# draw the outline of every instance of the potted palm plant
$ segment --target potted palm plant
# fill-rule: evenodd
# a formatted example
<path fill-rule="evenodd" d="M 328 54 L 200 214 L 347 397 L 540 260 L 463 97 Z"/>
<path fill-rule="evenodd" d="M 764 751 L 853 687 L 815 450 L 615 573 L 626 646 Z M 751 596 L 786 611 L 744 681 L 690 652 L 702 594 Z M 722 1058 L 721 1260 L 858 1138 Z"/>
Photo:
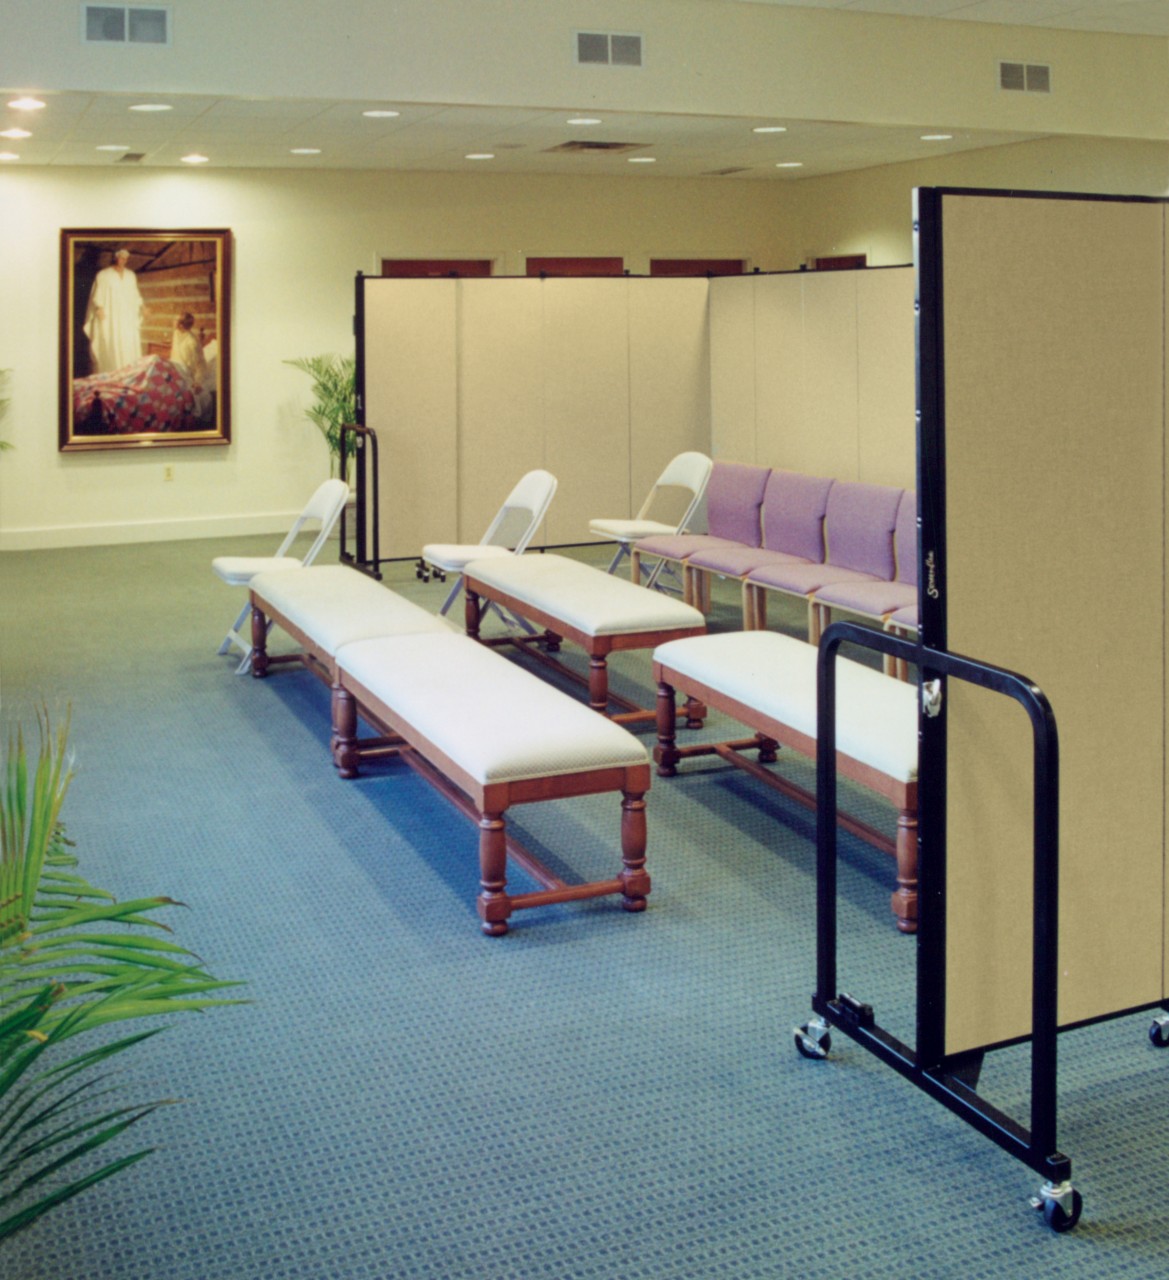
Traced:
<path fill-rule="evenodd" d="M 306 373 L 312 380 L 314 403 L 306 411 L 306 416 L 320 431 L 330 449 L 330 477 L 337 478 L 340 473 L 341 433 L 343 425 L 354 423 L 356 413 L 355 390 L 355 357 L 326 354 L 289 360 L 285 363 Z"/>

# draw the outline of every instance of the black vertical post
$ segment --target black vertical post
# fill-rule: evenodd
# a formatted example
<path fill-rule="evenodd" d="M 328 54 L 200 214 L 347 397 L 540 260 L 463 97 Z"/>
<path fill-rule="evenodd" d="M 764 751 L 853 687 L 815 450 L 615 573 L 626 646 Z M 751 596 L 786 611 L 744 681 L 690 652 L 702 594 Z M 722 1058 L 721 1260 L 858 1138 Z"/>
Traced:
<path fill-rule="evenodd" d="M 945 395 L 944 377 L 942 192 L 921 187 L 914 192 L 914 226 L 917 413 L 917 473 L 919 584 L 919 651 L 947 649 L 946 574 Z M 917 943 L 916 1049 L 920 1065 L 927 1070 L 939 1069 L 945 1055 L 946 989 L 947 801 L 947 727 L 945 677 L 923 660 L 918 665 L 922 686 L 937 681 L 942 695 L 939 714 L 919 717 L 919 913 Z"/>

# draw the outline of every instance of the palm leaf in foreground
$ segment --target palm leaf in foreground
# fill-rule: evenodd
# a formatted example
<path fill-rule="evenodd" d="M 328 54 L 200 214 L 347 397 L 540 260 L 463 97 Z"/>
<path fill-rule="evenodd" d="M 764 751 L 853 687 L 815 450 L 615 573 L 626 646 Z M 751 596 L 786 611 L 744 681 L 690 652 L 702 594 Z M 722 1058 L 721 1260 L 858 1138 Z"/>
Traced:
<path fill-rule="evenodd" d="M 20 730 L 10 738 L 0 789 L 0 1215 L 0 1243 L 58 1205 L 147 1156 L 153 1147 L 110 1159 L 100 1150 L 165 1103 L 160 1101 L 108 1108 L 103 1076 L 92 1074 L 104 1063 L 165 1029 L 161 1026 L 111 1039 L 107 1030 L 92 1046 L 70 1054 L 58 1048 L 67 1041 L 138 1018 L 204 1010 L 241 1001 L 220 994 L 237 983 L 214 978 L 195 955 L 161 933 L 171 932 L 155 914 L 180 905 L 167 897 L 140 898 L 122 904 L 72 871 L 77 861 L 59 823 L 60 809 L 72 775 L 67 752 L 67 724 L 54 735 L 44 715 L 40 719 L 40 750 L 32 772 Z"/>

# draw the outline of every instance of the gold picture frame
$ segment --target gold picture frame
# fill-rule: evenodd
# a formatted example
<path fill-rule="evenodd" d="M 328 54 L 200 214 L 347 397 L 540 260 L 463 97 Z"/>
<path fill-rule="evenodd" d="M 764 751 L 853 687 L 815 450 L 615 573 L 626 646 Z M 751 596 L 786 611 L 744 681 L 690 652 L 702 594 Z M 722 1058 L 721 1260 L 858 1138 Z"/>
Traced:
<path fill-rule="evenodd" d="M 60 365 L 59 450 L 63 452 L 158 447 L 216 446 L 230 444 L 230 326 L 231 234 L 229 230 L 65 229 L 61 230 Z"/>

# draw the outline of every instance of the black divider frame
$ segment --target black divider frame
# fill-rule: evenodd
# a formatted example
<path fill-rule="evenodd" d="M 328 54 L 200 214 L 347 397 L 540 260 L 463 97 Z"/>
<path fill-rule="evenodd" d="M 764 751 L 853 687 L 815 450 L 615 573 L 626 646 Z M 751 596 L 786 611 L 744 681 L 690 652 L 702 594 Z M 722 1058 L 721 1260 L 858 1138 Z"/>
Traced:
<path fill-rule="evenodd" d="M 819 650 L 817 704 L 817 982 L 812 1009 L 830 1025 L 838 1028 L 1055 1186 L 1070 1180 L 1071 1162 L 1056 1147 L 1057 1092 L 1058 888 L 1058 736 L 1054 714 L 1043 692 L 1024 676 L 856 624 L 836 622 L 824 631 Z M 920 859 L 920 910 L 917 957 L 916 1051 L 877 1025 L 873 1008 L 838 990 L 836 966 L 837 938 L 836 901 L 837 834 L 836 807 L 835 661 L 840 644 L 848 642 L 917 664 L 922 688 L 956 678 L 1013 698 L 1027 711 L 1033 730 L 1034 849 L 1030 1129 L 983 1100 L 970 1084 L 971 1054 L 947 1058 L 943 1050 L 946 1006 L 945 937 L 945 785 L 924 745 L 924 726 L 934 723 L 945 734 L 944 692 L 938 714 L 920 717 L 923 728 L 919 794 L 922 798 L 921 831 L 930 819 L 940 819 L 940 836 L 927 844 L 928 854 Z"/>
<path fill-rule="evenodd" d="M 357 422 L 342 427 L 340 445 L 340 474 L 346 477 L 351 439 L 354 462 L 355 520 L 354 552 L 348 550 L 348 532 L 345 513 L 342 513 L 340 560 L 380 580 L 382 576 L 380 569 L 379 474 L 376 433 L 365 425 L 365 324 L 364 273 L 358 271 L 355 281 L 355 307 L 353 321 L 355 344 L 355 405 Z"/>

